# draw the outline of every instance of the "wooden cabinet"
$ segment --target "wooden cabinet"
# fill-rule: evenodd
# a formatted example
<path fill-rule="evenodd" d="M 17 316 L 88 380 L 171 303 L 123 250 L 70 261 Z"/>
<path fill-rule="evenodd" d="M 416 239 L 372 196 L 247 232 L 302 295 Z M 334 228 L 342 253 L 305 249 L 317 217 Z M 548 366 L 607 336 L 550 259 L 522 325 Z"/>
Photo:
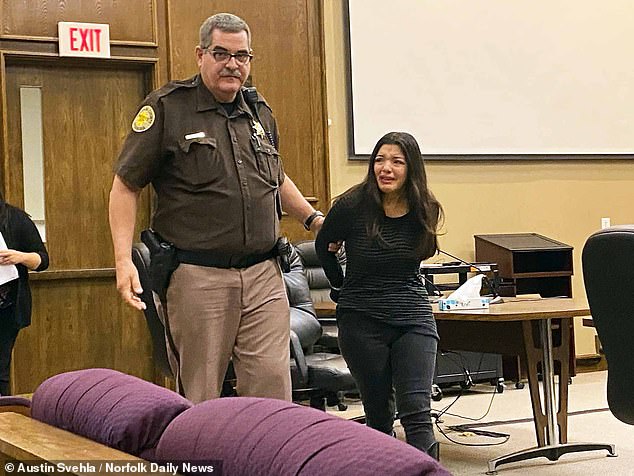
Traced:
<path fill-rule="evenodd" d="M 515 296 L 519 294 L 538 294 L 545 298 L 550 297 L 572 297 L 573 247 L 536 233 L 474 235 L 475 243 L 475 261 L 488 261 L 497 263 L 500 281 L 499 293 L 503 296 Z M 518 380 L 524 374 L 516 357 L 510 358 L 505 356 L 503 360 L 504 378 Z M 574 336 L 574 328 L 571 321 L 570 336 L 570 376 L 576 375 Z"/>
<path fill-rule="evenodd" d="M 534 233 L 475 235 L 475 256 L 477 261 L 488 261 L 497 262 L 500 280 L 500 293 L 504 296 L 514 296 L 518 294 L 539 294 L 543 297 L 552 297 L 559 296 L 572 297 L 573 247 L 544 236 Z"/>

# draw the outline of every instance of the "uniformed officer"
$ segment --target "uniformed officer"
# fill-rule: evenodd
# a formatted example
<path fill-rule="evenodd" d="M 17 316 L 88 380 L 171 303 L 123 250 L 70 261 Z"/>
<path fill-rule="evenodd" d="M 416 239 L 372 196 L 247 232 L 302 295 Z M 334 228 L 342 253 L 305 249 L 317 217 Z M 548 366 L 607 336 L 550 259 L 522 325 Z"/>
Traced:
<path fill-rule="evenodd" d="M 167 329 L 170 334 L 170 360 L 182 393 L 193 402 L 219 397 L 229 358 L 234 363 L 238 395 L 291 399 L 289 365 L 289 310 L 283 280 L 273 252 L 278 237 L 281 208 L 315 232 L 322 226 L 323 215 L 313 209 L 285 173 L 277 150 L 278 130 L 270 107 L 259 94 L 249 105 L 242 88 L 249 74 L 252 55 L 250 30 L 246 22 L 233 14 L 221 13 L 208 18 L 200 27 L 200 43 L 195 52 L 200 73 L 188 80 L 171 82 L 150 94 L 139 108 L 116 165 L 109 211 L 116 263 L 117 288 L 126 302 L 139 310 L 145 308 L 138 296 L 142 291 L 131 254 L 139 191 L 151 183 L 158 195 L 151 226 L 163 239 L 175 245 L 180 264 L 173 273 L 167 291 Z"/>

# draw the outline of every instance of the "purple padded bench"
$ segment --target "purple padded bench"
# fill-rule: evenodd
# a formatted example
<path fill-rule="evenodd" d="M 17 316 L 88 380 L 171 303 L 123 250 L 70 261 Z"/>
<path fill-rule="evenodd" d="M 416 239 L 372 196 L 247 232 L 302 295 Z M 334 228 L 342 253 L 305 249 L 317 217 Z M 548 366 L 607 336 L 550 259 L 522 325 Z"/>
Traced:
<path fill-rule="evenodd" d="M 87 369 L 61 374 L 44 381 L 33 394 L 31 409 L 33 418 L 135 456 L 157 462 L 214 462 L 219 470 L 214 473 L 226 476 L 336 476 L 343 475 L 368 476 L 381 475 L 416 476 L 421 475 L 446 476 L 450 474 L 434 459 L 403 442 L 360 424 L 307 407 L 279 400 L 242 397 L 224 398 L 203 402 L 194 406 L 176 393 L 143 380 L 110 369 Z"/>
<path fill-rule="evenodd" d="M 328 476 L 351 475 L 359 476 L 392 475 L 406 476 L 423 475 L 446 476 L 450 474 L 435 460 L 426 454 L 399 440 L 355 422 L 345 420 L 318 410 L 279 400 L 242 397 L 232 397 L 203 402 L 180 414 L 166 429 L 157 446 L 156 457 L 164 461 L 218 461 L 222 466 L 222 475 L 241 476 L 261 475 L 266 476 Z"/>
<path fill-rule="evenodd" d="M 152 459 L 155 448 L 165 428 L 179 414 L 191 407 L 192 403 L 172 391 L 133 376 L 109 369 L 96 368 L 70 372 L 57 375 L 46 380 L 37 388 L 32 397 L 31 413 L 33 418 L 54 426 L 88 438 L 108 446 L 145 459 Z"/>

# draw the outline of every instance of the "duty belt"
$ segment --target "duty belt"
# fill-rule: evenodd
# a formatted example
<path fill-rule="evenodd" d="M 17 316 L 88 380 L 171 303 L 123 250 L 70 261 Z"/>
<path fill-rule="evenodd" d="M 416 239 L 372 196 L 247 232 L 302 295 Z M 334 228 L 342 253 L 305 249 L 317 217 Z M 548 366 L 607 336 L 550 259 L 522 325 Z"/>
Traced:
<path fill-rule="evenodd" d="M 208 267 L 227 268 L 246 268 L 277 256 L 275 247 L 267 252 L 258 254 L 242 255 L 230 255 L 212 251 L 192 251 L 177 249 L 177 255 L 179 262 L 189 264 Z"/>

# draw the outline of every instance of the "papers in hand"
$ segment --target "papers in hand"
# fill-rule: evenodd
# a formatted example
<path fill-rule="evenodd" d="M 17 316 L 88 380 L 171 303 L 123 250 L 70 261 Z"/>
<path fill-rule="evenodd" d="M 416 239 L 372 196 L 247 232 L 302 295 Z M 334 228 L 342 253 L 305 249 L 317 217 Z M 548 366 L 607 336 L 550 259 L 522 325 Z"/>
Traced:
<path fill-rule="evenodd" d="M 0 265 L 0 285 L 1 285 L 18 278 L 18 271 L 16 265 Z M 0 233 L 0 250 L 7 250 L 8 248 L 1 232 Z"/>

